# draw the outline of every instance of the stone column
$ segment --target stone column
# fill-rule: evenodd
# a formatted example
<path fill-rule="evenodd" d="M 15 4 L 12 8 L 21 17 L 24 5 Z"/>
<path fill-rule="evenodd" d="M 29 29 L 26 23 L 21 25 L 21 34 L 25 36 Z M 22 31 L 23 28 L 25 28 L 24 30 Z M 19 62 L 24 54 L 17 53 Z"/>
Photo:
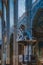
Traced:
<path fill-rule="evenodd" d="M 1 0 L 2 4 L 2 23 L 1 21 L 2 29 L 2 54 L 1 65 L 6 65 L 6 52 L 5 41 L 5 26 L 4 15 L 4 5 L 3 0 Z"/>
<path fill-rule="evenodd" d="M 27 63 L 28 61 L 28 63 L 32 61 L 31 60 L 32 51 L 31 48 L 32 50 L 31 44 L 27 44 L 24 48 L 24 60 L 26 64 L 27 65 L 29 65 Z"/>
<path fill-rule="evenodd" d="M 32 4 L 32 0 L 25 0 L 25 7 L 27 19 L 26 17 L 27 22 L 26 20 L 27 26 L 26 24 L 27 28 L 27 29 L 30 33 L 31 31 L 31 12 Z"/>
<path fill-rule="evenodd" d="M 27 29 L 30 34 L 29 35 L 30 38 L 28 39 L 32 39 L 32 27 L 31 16 L 31 12 L 32 4 L 32 0 L 26 0 L 25 3 L 26 8 L 25 6 L 26 10 L 26 18 L 27 16 L 26 21 L 27 25 Z M 28 59 L 30 63 L 31 61 L 31 57 L 30 57 L 32 53 L 32 48 L 31 50 L 32 46 L 30 42 L 29 45 L 27 45 L 28 50 L 27 48 L 27 54 L 29 58 Z"/>
<path fill-rule="evenodd" d="M 9 8 L 10 5 L 9 4 L 10 0 L 6 0 L 6 34 L 7 40 L 6 53 L 6 64 L 10 65 L 8 64 L 10 64 L 10 6 Z"/>
<path fill-rule="evenodd" d="M 17 38 L 17 29 L 18 17 L 18 0 L 14 0 L 14 32 L 13 45 L 13 65 L 18 65 L 18 44 L 16 40 Z"/>

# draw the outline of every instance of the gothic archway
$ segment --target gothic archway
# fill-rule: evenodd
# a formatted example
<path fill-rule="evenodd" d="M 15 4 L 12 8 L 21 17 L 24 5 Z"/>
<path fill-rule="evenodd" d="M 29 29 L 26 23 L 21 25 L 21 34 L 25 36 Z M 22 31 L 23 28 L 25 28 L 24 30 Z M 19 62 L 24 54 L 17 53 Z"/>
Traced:
<path fill-rule="evenodd" d="M 33 36 L 37 39 L 43 41 L 43 8 L 42 8 L 38 9 L 38 10 L 34 18 L 33 23 Z"/>
<path fill-rule="evenodd" d="M 42 49 L 43 49 L 43 8 L 38 9 L 37 13 L 36 14 L 33 21 L 33 36 L 38 40 L 38 44 L 37 45 L 38 45 L 38 55 L 39 55 L 39 57 L 42 56 L 43 54 L 40 53 L 43 53 Z M 40 47 L 40 46 L 42 46 Z M 42 52 L 41 51 L 42 51 Z M 41 54 L 41 55 L 40 54 Z M 42 58 L 43 58 L 43 57 Z"/>

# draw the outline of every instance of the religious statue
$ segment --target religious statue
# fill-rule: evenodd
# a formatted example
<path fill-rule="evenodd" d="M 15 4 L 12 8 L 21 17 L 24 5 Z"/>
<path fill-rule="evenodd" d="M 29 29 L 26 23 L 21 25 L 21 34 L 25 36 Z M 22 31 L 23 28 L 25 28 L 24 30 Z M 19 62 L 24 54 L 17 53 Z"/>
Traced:
<path fill-rule="evenodd" d="M 18 40 L 29 40 L 31 37 L 30 32 L 26 30 L 25 25 L 21 24 L 21 25 L 19 29 L 18 39 L 19 38 Z"/>

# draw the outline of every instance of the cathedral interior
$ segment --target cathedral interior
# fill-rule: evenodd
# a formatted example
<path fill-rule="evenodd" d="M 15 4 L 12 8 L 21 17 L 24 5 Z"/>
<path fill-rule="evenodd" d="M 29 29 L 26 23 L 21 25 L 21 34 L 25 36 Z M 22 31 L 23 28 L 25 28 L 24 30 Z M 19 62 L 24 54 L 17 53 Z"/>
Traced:
<path fill-rule="evenodd" d="M 23 1 L 22 0 L 0 0 L 0 14 L 1 28 L 0 26 L 2 37 L 2 42 L 0 42 L 0 65 L 43 65 L 43 0 L 23 0 L 25 3 L 25 12 L 22 14 L 23 15 L 18 18 L 18 14 L 19 10 L 18 11 L 19 7 L 19 3 L 18 5 L 19 1 Z M 10 26 L 12 23 L 13 21 L 13 26 L 12 27 Z M 20 3 L 21 5 L 20 6 L 24 5 L 21 3 Z M 21 6 L 20 9 L 22 9 L 24 11 Z M 12 7 L 11 2 L 12 3 L 13 5 Z M 13 12 L 12 10 L 13 7 Z M 1 34 L 0 36 L 1 38 Z M 12 2 L 13 1 L 13 3 Z"/>

